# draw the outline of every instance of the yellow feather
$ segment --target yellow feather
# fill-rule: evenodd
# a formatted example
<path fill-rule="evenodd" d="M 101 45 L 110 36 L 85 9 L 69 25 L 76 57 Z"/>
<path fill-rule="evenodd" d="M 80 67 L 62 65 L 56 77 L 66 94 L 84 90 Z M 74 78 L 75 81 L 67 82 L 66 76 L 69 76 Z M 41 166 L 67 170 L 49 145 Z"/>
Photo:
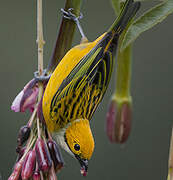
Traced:
<path fill-rule="evenodd" d="M 56 129 L 60 129 L 57 127 L 55 129 L 55 121 L 53 121 L 50 117 L 50 107 L 52 99 L 63 81 L 69 74 L 79 62 L 95 45 L 103 38 L 106 33 L 105 33 L 102 35 L 93 42 L 80 44 L 74 47 L 70 50 L 67 53 L 63 58 L 53 73 L 47 85 L 46 89 L 44 93 L 43 102 L 43 112 L 46 123 L 48 128 L 50 132 L 52 132 Z"/>
<path fill-rule="evenodd" d="M 67 142 L 69 146 L 73 153 L 78 155 L 82 157 L 81 158 L 89 160 L 90 159 L 94 149 L 94 141 L 90 127 L 89 121 L 86 119 L 81 119 L 79 120 L 73 121 L 71 125 L 67 128 L 66 132 L 66 136 Z M 81 147 L 79 151 L 76 151 L 74 148 L 74 146 L 77 142 L 80 146 Z"/>

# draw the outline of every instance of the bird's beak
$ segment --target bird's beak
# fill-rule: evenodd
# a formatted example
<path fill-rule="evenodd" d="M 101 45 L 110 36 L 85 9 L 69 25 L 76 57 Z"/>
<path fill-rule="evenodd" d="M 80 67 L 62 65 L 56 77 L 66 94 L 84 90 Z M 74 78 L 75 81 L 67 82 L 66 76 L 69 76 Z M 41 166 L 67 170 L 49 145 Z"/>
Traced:
<path fill-rule="evenodd" d="M 87 175 L 88 165 L 88 160 L 86 159 L 79 158 L 81 157 L 79 155 L 75 155 L 76 158 L 79 162 L 81 166 L 81 173 L 84 177 L 85 176 Z"/>

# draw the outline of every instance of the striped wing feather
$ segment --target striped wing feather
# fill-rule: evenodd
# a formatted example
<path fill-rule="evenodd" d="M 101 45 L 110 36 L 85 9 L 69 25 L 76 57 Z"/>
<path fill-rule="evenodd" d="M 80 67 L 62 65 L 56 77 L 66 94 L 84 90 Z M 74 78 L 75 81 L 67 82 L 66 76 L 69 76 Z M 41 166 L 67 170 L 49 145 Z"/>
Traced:
<path fill-rule="evenodd" d="M 83 58 L 62 83 L 58 90 L 51 101 L 50 114 L 51 119 L 56 121 L 61 128 L 67 123 L 76 119 L 83 118 L 90 120 L 93 114 L 101 100 L 107 88 L 111 75 L 113 65 L 112 50 L 108 49 L 106 52 L 105 49 L 107 42 L 110 38 L 108 36 L 105 40 L 100 43 Z"/>

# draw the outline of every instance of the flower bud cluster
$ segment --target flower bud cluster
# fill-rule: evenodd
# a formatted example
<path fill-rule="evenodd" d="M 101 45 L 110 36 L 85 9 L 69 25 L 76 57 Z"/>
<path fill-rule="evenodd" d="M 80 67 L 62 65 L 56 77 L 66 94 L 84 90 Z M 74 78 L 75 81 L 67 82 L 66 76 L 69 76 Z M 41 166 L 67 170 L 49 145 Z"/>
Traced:
<path fill-rule="evenodd" d="M 38 88 L 39 90 L 38 82 L 35 78 L 28 83 L 15 99 L 12 104 L 11 109 L 17 112 L 23 112 L 29 109 L 32 113 L 31 117 L 27 124 L 27 125 L 21 127 L 18 134 L 17 141 L 17 146 L 16 151 L 18 155 L 16 162 L 14 166 L 13 171 L 8 180 L 27 180 L 31 179 L 36 180 L 57 180 L 56 173 L 64 166 L 64 162 L 58 146 L 51 136 L 47 130 L 42 111 L 42 99 L 38 102 L 37 98 L 38 96 Z M 45 89 L 47 83 L 46 81 L 43 85 Z"/>
<path fill-rule="evenodd" d="M 59 150 L 59 148 L 55 141 L 51 139 L 50 138 L 47 142 L 41 138 L 38 138 L 36 141 L 34 146 L 28 150 L 27 151 L 27 147 L 25 147 L 21 148 L 18 152 L 18 157 L 12 173 L 8 180 L 26 180 L 30 179 L 37 180 L 41 180 L 41 177 L 45 177 L 45 179 L 57 180 L 56 179 L 56 172 L 60 171 L 64 164 L 63 159 Z"/>

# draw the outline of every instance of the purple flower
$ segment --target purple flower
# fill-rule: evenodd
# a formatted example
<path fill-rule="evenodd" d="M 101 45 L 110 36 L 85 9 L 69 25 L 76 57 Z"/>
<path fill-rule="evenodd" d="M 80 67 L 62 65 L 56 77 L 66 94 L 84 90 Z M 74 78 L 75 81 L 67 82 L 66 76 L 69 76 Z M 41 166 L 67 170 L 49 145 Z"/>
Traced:
<path fill-rule="evenodd" d="M 28 82 L 22 91 L 17 95 L 12 104 L 11 109 L 12 110 L 16 112 L 25 112 L 27 108 L 28 109 L 32 112 L 34 108 L 37 98 L 38 94 L 38 81 L 34 79 L 32 79 L 32 80 Z"/>
<path fill-rule="evenodd" d="M 54 167 L 56 173 L 57 172 L 64 166 L 64 164 L 63 158 L 60 152 L 59 147 L 55 141 L 53 140 L 49 140 L 47 143 L 47 144 L 50 154 Z"/>
<path fill-rule="evenodd" d="M 123 99 L 125 100 L 116 98 L 112 100 L 109 107 L 109 109 L 106 118 L 106 129 L 107 135 L 109 139 L 112 143 L 124 143 L 128 139 L 131 129 L 132 111 L 132 109 L 131 98 Z"/>
<path fill-rule="evenodd" d="M 27 154 L 24 160 L 22 168 L 21 175 L 22 179 L 25 180 L 29 179 L 33 174 L 35 166 L 36 160 L 36 155 L 35 150 L 30 150 Z"/>
<path fill-rule="evenodd" d="M 22 160 L 18 161 L 15 165 L 12 173 L 8 179 L 9 180 L 19 180 L 20 176 L 23 163 L 23 160 L 21 161 Z"/>
<path fill-rule="evenodd" d="M 48 149 L 46 144 L 45 143 L 43 139 L 39 138 L 38 138 L 36 142 L 35 149 L 36 153 L 36 157 L 39 169 L 40 170 L 45 173 L 47 173 L 50 169 L 52 165 L 52 160 Z"/>

